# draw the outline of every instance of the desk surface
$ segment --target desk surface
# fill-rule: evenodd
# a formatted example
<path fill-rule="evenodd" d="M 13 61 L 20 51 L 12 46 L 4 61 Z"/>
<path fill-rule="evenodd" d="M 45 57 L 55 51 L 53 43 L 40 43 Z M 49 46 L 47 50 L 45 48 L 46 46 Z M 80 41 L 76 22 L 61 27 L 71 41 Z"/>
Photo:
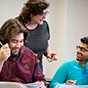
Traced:
<path fill-rule="evenodd" d="M 0 88 L 28 88 L 26 86 L 20 83 L 14 82 L 0 82 Z"/>
<path fill-rule="evenodd" d="M 61 85 L 57 88 L 88 88 L 88 85 Z"/>

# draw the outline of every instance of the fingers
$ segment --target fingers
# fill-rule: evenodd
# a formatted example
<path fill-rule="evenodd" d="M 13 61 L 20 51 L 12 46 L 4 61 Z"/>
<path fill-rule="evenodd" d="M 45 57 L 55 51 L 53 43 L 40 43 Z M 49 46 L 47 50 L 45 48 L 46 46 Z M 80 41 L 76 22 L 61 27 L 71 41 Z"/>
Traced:
<path fill-rule="evenodd" d="M 56 61 L 57 59 L 57 57 L 55 53 L 49 53 L 47 57 L 47 58 L 49 62 Z"/>
<path fill-rule="evenodd" d="M 38 81 L 36 82 L 40 87 L 41 88 L 47 88 L 44 84 L 44 82 L 42 81 Z"/>
<path fill-rule="evenodd" d="M 3 45 L 1 49 L 4 53 L 9 55 L 11 52 L 11 51 L 8 44 L 6 43 L 7 44 Z"/>
<path fill-rule="evenodd" d="M 11 51 L 8 44 L 6 44 L 2 46 L 0 50 L 0 61 L 6 61 L 9 57 L 11 53 Z"/>
<path fill-rule="evenodd" d="M 65 83 L 68 85 L 76 85 L 76 80 L 69 80 Z"/>
<path fill-rule="evenodd" d="M 52 58 L 57 55 L 54 53 L 48 53 L 47 56 L 48 58 Z"/>

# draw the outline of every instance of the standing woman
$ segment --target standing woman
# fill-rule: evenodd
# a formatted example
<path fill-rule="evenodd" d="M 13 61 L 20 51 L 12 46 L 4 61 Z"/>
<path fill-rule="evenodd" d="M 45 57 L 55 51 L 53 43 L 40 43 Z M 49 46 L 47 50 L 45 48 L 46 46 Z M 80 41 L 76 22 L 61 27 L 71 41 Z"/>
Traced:
<path fill-rule="evenodd" d="M 30 34 L 28 37 L 25 45 L 33 51 L 35 52 L 39 60 L 40 66 L 42 71 L 43 71 L 42 60 L 42 56 L 44 55 L 52 61 L 52 60 L 56 60 L 55 55 L 56 57 L 56 53 L 52 52 L 49 48 L 48 41 L 50 38 L 50 36 L 49 27 L 47 23 L 44 19 L 46 18 L 46 14 L 49 12 L 47 10 L 49 6 L 49 3 L 47 1 L 43 0 L 28 0 L 24 5 L 20 14 L 16 19 L 18 19 L 29 32 Z"/>

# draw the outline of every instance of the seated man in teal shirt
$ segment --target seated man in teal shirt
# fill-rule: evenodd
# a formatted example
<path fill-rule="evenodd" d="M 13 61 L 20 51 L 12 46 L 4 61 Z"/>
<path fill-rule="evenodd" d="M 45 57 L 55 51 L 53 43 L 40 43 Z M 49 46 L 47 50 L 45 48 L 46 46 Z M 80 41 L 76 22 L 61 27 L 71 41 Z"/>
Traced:
<path fill-rule="evenodd" d="M 61 84 L 74 85 L 88 85 L 88 37 L 84 37 L 80 39 L 80 43 L 79 46 L 75 47 L 77 48 L 77 55 L 76 60 L 74 60 L 68 61 L 62 64 L 58 69 L 56 73 L 51 81 L 49 88 L 55 88 Z"/>

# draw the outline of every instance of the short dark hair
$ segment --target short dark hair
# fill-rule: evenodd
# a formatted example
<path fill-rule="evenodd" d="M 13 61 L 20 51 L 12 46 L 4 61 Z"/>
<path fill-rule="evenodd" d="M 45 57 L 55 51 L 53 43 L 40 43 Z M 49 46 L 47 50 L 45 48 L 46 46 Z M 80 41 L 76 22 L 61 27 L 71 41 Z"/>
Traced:
<path fill-rule="evenodd" d="M 43 13 L 43 10 L 47 9 L 49 7 L 49 3 L 45 0 L 28 0 L 24 5 L 24 7 L 23 7 L 21 12 L 19 16 L 20 18 L 21 16 L 22 21 L 25 23 L 29 22 L 30 20 L 31 22 L 31 15 L 30 17 L 31 14 L 35 16 L 36 15 Z"/>
<path fill-rule="evenodd" d="M 24 28 L 17 19 L 11 19 L 7 20 L 1 27 L 0 32 L 0 40 L 3 44 L 8 43 L 13 36 L 17 34 L 22 33 L 24 34 L 24 42 L 26 40 L 28 33 L 27 29 Z"/>
<path fill-rule="evenodd" d="M 88 37 L 84 37 L 79 40 L 83 43 L 84 43 L 88 45 Z"/>

